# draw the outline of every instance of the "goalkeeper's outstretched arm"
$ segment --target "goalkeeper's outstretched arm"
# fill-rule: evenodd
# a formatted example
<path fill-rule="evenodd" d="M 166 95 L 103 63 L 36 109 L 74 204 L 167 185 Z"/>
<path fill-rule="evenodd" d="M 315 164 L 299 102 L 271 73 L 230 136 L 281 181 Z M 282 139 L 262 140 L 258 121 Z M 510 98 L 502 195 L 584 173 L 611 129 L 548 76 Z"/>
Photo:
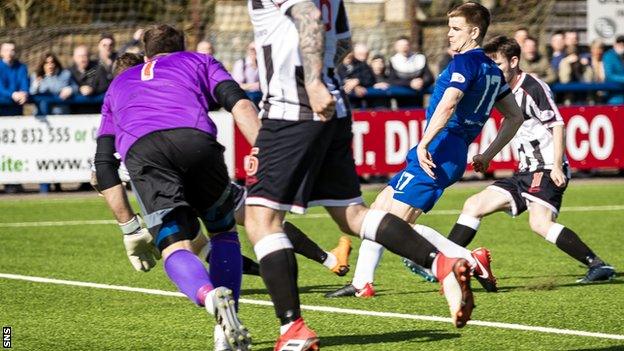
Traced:
<path fill-rule="evenodd" d="M 97 182 L 94 186 L 104 197 L 116 220 L 123 234 L 123 240 L 128 258 L 135 270 L 147 272 L 156 265 L 156 260 L 160 258 L 160 254 L 153 243 L 153 238 L 147 229 L 143 228 L 137 215 L 133 211 L 118 173 L 120 162 L 115 156 L 114 137 L 110 136 L 102 136 L 97 139 L 96 155 L 94 160 Z"/>

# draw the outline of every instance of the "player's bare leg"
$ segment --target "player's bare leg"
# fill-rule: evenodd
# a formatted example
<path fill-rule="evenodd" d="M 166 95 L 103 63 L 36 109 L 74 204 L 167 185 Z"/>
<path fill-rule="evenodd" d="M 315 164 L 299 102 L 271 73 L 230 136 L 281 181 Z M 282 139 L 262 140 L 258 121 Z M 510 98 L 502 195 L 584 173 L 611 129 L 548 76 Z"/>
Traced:
<path fill-rule="evenodd" d="M 452 229 L 448 239 L 456 243 L 461 246 L 466 247 L 472 241 L 478 230 L 482 218 L 493 213 L 500 211 L 511 211 L 512 215 L 516 215 L 511 207 L 511 202 L 509 196 L 498 191 L 487 188 L 468 198 L 465 202 L 463 206 L 462 212 L 455 225 Z"/>
<path fill-rule="evenodd" d="M 536 202 L 531 202 L 529 206 L 529 223 L 532 230 L 536 233 L 543 237 L 549 242 L 554 244 L 561 250 L 573 258 L 587 266 L 589 270 L 585 277 L 578 280 L 576 282 L 587 283 L 598 281 L 611 280 L 615 275 L 615 271 L 613 267 L 607 264 L 596 255 L 579 237 L 574 231 L 560 224 L 555 222 L 555 212 L 551 209 L 543 205 Z"/>
<path fill-rule="evenodd" d="M 408 223 L 395 215 L 376 209 L 369 209 L 360 204 L 344 207 L 327 207 L 328 212 L 344 232 L 377 242 L 396 254 L 406 257 L 425 267 L 432 267 L 436 275 L 443 285 L 443 290 L 451 311 L 454 325 L 459 328 L 463 327 L 470 318 L 474 304 L 470 283 L 470 264 L 464 258 L 449 258 L 440 253 L 432 244 L 417 233 L 413 229 Z M 406 209 L 403 215 L 407 216 L 418 211 Z"/>

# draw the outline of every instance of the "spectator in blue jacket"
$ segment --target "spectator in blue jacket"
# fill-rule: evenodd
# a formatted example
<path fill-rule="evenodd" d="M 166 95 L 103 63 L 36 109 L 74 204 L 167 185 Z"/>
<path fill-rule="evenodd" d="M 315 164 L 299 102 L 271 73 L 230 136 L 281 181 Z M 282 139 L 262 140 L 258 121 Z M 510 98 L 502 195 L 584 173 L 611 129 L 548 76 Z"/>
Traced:
<path fill-rule="evenodd" d="M 23 115 L 23 106 L 28 100 L 29 83 L 27 66 L 19 61 L 16 57 L 16 48 L 15 43 L 9 41 L 0 44 L 0 104 L 5 105 L 0 110 L 0 116 Z"/>
<path fill-rule="evenodd" d="M 611 82 L 624 83 L 624 35 L 620 35 L 616 39 L 612 49 L 608 50 L 603 56 L 603 60 L 605 79 L 606 82 Z M 607 102 L 610 104 L 624 104 L 624 93 L 620 92 L 613 92 L 609 94 Z"/>
<path fill-rule="evenodd" d="M 71 72 L 63 68 L 58 59 L 53 53 L 46 53 L 31 78 L 30 95 L 44 94 L 53 97 L 57 97 L 65 101 L 78 91 L 78 87 L 72 78 Z M 40 103 L 38 107 L 38 115 L 57 114 L 67 114 L 71 113 L 69 105 L 63 104 L 47 106 L 43 108 Z"/>

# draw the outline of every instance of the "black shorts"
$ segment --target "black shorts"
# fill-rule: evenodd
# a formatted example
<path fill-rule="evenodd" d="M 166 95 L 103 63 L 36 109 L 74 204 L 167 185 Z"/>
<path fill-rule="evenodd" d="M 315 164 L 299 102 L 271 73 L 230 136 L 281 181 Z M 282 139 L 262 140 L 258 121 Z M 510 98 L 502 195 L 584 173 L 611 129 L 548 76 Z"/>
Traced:
<path fill-rule="evenodd" d="M 516 216 L 527 210 L 529 202 L 533 202 L 549 208 L 553 213 L 557 217 L 562 203 L 562 198 L 568 184 L 568 179 L 563 187 L 556 186 L 550 176 L 550 170 L 541 170 L 534 172 L 516 173 L 512 177 L 504 179 L 498 180 L 487 188 L 506 195 L 509 199 L 510 208 L 509 215 Z"/>
<path fill-rule="evenodd" d="M 157 239 L 164 219 L 174 210 L 182 210 L 189 216 L 188 222 L 195 221 L 195 217 L 200 217 L 210 232 L 218 232 L 231 229 L 234 224 L 234 197 L 223 155 L 224 147 L 211 135 L 195 129 L 185 128 L 153 132 L 139 139 L 130 149 L 126 157 L 125 163 L 143 213 L 145 222 L 150 231 Z"/>
<path fill-rule="evenodd" d="M 310 121 L 289 121 L 264 119 L 255 146 L 246 160 L 246 164 L 248 196 L 246 200 L 246 205 L 259 205 L 278 210 L 304 213 L 307 207 L 316 206 L 341 207 L 362 203 L 360 187 L 352 152 L 352 123 L 350 118 L 334 118 L 328 122 Z"/>

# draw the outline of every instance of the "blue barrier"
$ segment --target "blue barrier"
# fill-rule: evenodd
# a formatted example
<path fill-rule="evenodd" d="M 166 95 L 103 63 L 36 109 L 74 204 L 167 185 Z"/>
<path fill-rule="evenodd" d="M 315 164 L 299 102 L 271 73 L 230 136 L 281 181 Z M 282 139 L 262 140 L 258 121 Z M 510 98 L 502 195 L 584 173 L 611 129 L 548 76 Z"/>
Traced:
<path fill-rule="evenodd" d="M 93 106 L 102 105 L 104 94 L 91 96 L 75 95 L 65 100 L 60 99 L 57 95 L 39 94 L 30 97 L 28 102 L 37 105 L 38 115 L 44 115 L 48 113 L 51 105 L 88 106 Z M 355 102 L 372 99 L 400 99 L 413 98 L 419 100 L 423 95 L 432 94 L 432 87 L 419 91 L 403 86 L 391 86 L 387 89 L 368 88 L 366 93 L 362 98 L 351 94 L 350 99 Z M 564 84 L 558 83 L 551 85 L 552 93 L 576 93 L 601 91 L 614 92 L 620 92 L 624 93 L 624 84 L 612 82 L 606 83 L 568 83 Z M 248 97 L 257 104 L 262 99 L 262 92 L 247 92 Z M 0 98 L 0 108 L 17 106 L 10 101 Z M 370 106 L 375 108 L 375 103 Z"/>
<path fill-rule="evenodd" d="M 609 91 L 617 91 L 624 92 L 624 84 L 612 82 L 608 82 L 606 83 L 565 83 L 567 84 L 558 83 L 551 85 L 551 90 L 555 93 L 580 92 Z M 390 98 L 413 97 L 417 97 L 423 94 L 431 94 L 433 90 L 433 87 L 418 91 L 407 87 L 399 86 L 391 86 L 387 89 L 367 88 L 367 92 L 362 98 L 374 98 L 385 97 Z M 355 95 L 351 94 L 350 97 L 356 97 Z"/>
<path fill-rule="evenodd" d="M 100 94 L 91 96 L 74 95 L 65 100 L 61 99 L 58 95 L 48 94 L 38 94 L 29 96 L 28 103 L 32 103 L 36 105 L 37 109 L 37 115 L 48 115 L 52 105 L 58 105 L 81 106 L 100 106 L 103 102 L 104 94 Z M 13 107 L 18 106 L 10 101 L 6 101 L 6 99 L 0 99 L 0 108 L 5 107 Z"/>
<path fill-rule="evenodd" d="M 624 84 L 620 83 L 612 82 L 607 82 L 603 83 L 565 83 L 567 84 L 558 83 L 551 85 L 551 88 L 554 93 L 579 92 L 611 91 L 622 92 L 624 93 Z"/>

